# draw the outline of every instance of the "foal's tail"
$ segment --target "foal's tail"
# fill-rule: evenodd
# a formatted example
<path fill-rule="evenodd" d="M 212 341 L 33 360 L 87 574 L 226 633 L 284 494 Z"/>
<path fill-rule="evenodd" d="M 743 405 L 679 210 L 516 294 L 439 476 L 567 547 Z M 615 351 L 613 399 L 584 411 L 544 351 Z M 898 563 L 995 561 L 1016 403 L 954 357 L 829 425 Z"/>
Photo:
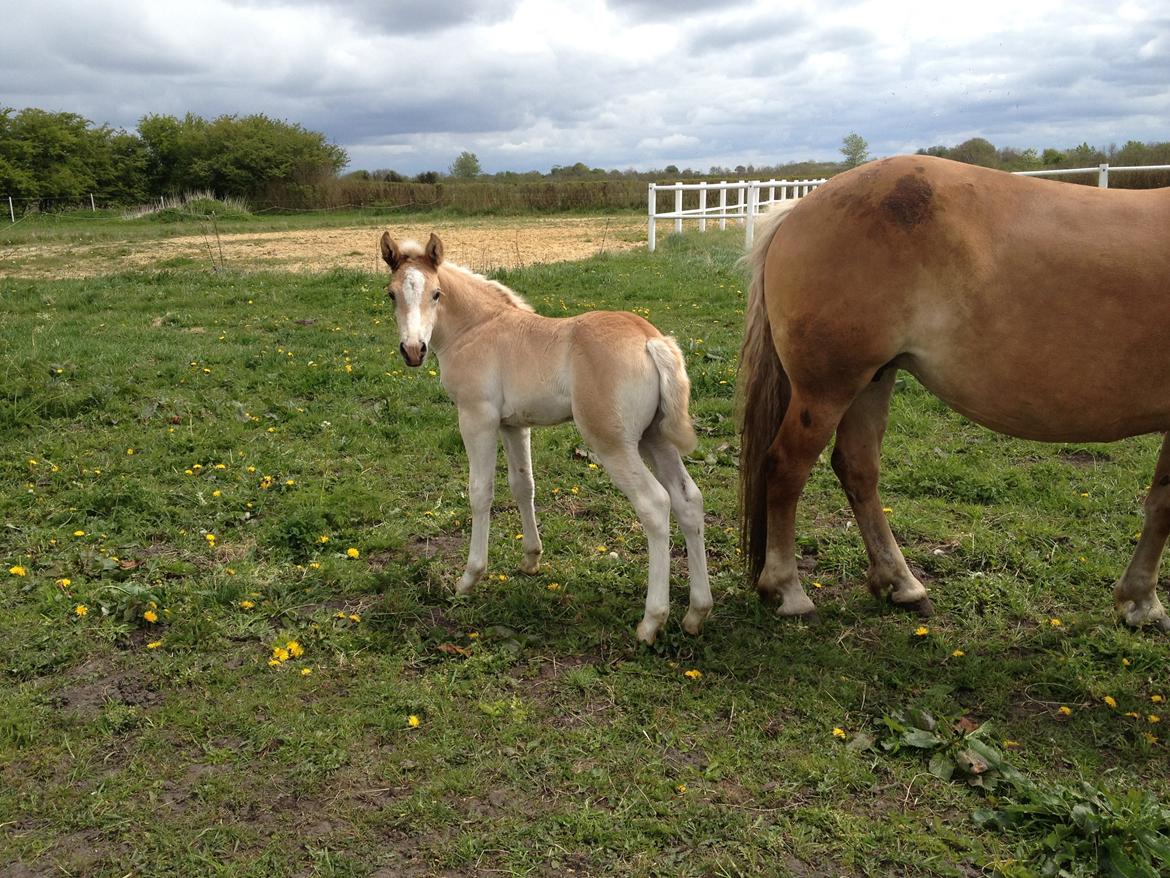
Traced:
<path fill-rule="evenodd" d="M 690 383 L 682 353 L 675 339 L 670 336 L 659 336 L 647 339 L 646 348 L 656 367 L 659 375 L 659 410 L 662 416 L 660 426 L 662 434 L 685 455 L 694 450 L 698 442 L 688 411 L 690 392 Z"/>
<path fill-rule="evenodd" d="M 740 353 L 737 382 L 740 435 L 740 475 L 741 549 L 745 562 L 745 574 L 751 583 L 757 579 L 764 565 L 767 539 L 769 451 L 788 407 L 791 394 L 790 382 L 776 351 L 764 296 L 764 266 L 768 249 L 788 210 L 767 217 L 765 226 L 759 228 L 751 249 L 744 259 L 751 275 L 745 318 L 745 333 Z"/>

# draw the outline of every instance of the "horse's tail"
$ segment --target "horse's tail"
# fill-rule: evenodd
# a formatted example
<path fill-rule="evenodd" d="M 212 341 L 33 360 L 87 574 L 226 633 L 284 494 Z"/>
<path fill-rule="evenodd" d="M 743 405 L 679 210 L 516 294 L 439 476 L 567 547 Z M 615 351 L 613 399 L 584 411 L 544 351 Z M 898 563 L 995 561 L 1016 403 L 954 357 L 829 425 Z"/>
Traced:
<path fill-rule="evenodd" d="M 659 376 L 659 411 L 661 415 L 660 429 L 665 437 L 684 455 L 694 450 L 698 442 L 688 411 L 690 392 L 690 382 L 685 367 L 684 357 L 675 339 L 670 336 L 658 336 L 647 339 L 646 348 L 657 369 Z"/>
<path fill-rule="evenodd" d="M 739 497 L 741 517 L 741 549 L 745 562 L 745 573 L 751 583 L 757 579 L 764 565 L 767 540 L 769 451 L 785 414 L 791 395 L 790 382 L 776 351 L 764 297 L 764 265 L 769 246 L 791 206 L 767 216 L 759 228 L 750 251 L 743 260 L 751 274 L 745 317 L 745 333 L 740 353 L 737 379 L 738 413 L 741 440 Z"/>

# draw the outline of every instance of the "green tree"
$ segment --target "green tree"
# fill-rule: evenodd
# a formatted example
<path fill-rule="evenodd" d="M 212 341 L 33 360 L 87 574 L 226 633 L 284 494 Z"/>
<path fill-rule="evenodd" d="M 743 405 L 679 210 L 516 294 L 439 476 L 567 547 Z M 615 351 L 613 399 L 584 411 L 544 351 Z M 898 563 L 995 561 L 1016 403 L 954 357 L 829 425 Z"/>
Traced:
<path fill-rule="evenodd" d="M 861 135 L 854 131 L 844 137 L 840 151 L 844 157 L 846 166 L 852 168 L 864 163 L 869 160 L 868 143 Z"/>
<path fill-rule="evenodd" d="M 967 140 L 950 150 L 949 157 L 955 160 L 970 164 L 993 168 L 999 167 L 999 158 L 995 146 L 985 139 L 976 137 Z"/>
<path fill-rule="evenodd" d="M 475 154 L 469 151 L 463 151 L 455 160 L 451 165 L 449 171 L 451 176 L 462 179 L 472 179 L 481 175 L 482 169 L 479 161 Z"/>

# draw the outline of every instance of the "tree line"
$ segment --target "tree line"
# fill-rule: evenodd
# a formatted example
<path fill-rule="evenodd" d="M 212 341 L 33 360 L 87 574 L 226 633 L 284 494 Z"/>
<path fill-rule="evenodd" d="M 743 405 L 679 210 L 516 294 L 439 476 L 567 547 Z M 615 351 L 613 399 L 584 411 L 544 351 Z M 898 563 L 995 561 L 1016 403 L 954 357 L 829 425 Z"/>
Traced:
<path fill-rule="evenodd" d="M 75 113 L 0 107 L 0 194 L 19 199 L 80 198 L 94 192 L 106 203 L 129 205 L 193 191 L 205 191 L 275 207 L 310 207 L 378 203 L 423 206 L 440 203 L 443 184 L 515 184 L 526 190 L 516 205 L 547 204 L 549 209 L 610 203 L 620 189 L 622 202 L 645 199 L 635 183 L 669 180 L 827 177 L 869 159 L 868 144 L 856 131 L 843 138 L 842 161 L 814 161 L 699 169 L 670 165 L 650 171 L 604 169 L 581 163 L 554 166 L 548 171 L 484 173 L 476 154 L 464 150 L 444 172 L 433 170 L 407 176 L 390 169 L 343 172 L 349 160 L 344 149 L 329 142 L 324 134 L 260 114 L 206 119 L 196 115 L 146 115 L 133 132 L 95 124 Z M 1093 166 L 1105 162 L 1115 165 L 1170 164 L 1170 143 L 1130 142 L 1101 149 L 1085 144 L 1066 149 L 997 147 L 984 138 L 972 138 L 954 146 L 934 145 L 917 152 L 1009 171 Z M 1170 182 L 1169 175 L 1151 173 L 1116 178 L 1116 186 L 1160 186 Z M 487 192 L 475 194 L 475 203 L 491 200 Z"/>
<path fill-rule="evenodd" d="M 147 115 L 133 132 L 92 123 L 76 113 L 0 107 L 0 193 L 15 198 L 75 198 L 96 192 L 106 201 L 125 204 L 139 203 L 165 195 L 205 189 L 226 196 L 262 199 L 286 188 L 310 187 L 341 172 L 349 159 L 344 149 L 328 142 L 323 134 L 260 114 L 244 116 L 226 115 L 210 120 L 190 113 L 181 118 L 168 115 Z"/>

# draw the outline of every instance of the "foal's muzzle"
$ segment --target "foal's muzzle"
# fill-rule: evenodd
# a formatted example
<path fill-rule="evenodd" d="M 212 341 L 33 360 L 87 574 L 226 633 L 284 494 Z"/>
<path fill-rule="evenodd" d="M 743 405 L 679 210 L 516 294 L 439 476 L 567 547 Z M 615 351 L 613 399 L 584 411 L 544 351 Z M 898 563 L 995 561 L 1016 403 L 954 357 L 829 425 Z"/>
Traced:
<path fill-rule="evenodd" d="M 408 345 L 405 343 L 400 343 L 400 352 L 404 360 L 408 366 L 415 367 L 421 366 L 425 358 L 427 351 L 427 346 L 425 342 L 419 342 Z"/>

